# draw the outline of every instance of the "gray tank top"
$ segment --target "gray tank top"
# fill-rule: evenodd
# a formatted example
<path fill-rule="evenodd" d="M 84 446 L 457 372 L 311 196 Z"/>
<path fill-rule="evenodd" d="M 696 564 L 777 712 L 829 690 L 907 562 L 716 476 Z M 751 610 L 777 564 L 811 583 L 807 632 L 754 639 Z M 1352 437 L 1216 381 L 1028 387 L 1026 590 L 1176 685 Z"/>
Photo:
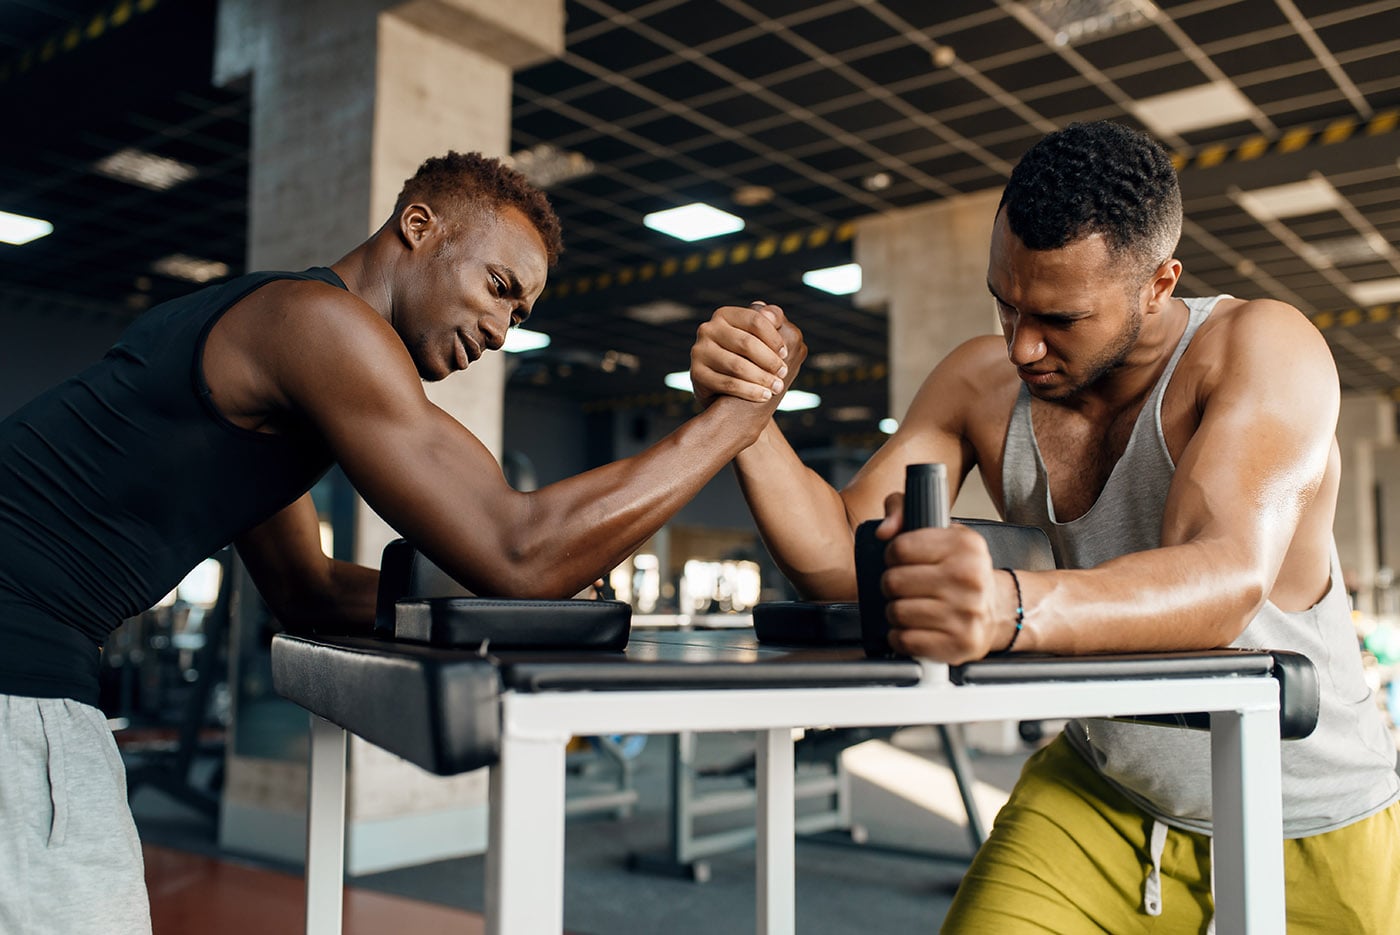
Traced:
<path fill-rule="evenodd" d="M 1400 796 L 1400 783 L 1395 770 L 1396 750 L 1365 677 L 1334 545 L 1329 590 L 1313 608 L 1292 614 L 1267 603 L 1232 646 L 1293 650 L 1307 655 L 1318 668 L 1321 699 L 1318 727 L 1307 739 L 1283 742 L 1283 812 L 1285 837 L 1300 837 L 1335 829 L 1381 810 Z M 1029 390 L 1022 386 L 1007 432 L 1003 465 L 1004 519 L 1045 529 L 1052 543 L 1059 568 L 1089 568 L 1121 555 L 1160 547 L 1161 519 L 1175 468 L 1161 429 L 1162 396 L 1187 345 L 1221 297 L 1183 300 L 1190 311 L 1188 325 L 1165 370 L 1139 414 L 1125 450 L 1095 503 L 1083 516 L 1064 524 L 1056 521 L 1044 463 L 1034 435 Z M 1065 731 L 1068 742 L 1131 800 L 1159 821 L 1190 830 L 1211 832 L 1209 736 L 1204 732 L 1100 719 L 1071 720 Z"/>

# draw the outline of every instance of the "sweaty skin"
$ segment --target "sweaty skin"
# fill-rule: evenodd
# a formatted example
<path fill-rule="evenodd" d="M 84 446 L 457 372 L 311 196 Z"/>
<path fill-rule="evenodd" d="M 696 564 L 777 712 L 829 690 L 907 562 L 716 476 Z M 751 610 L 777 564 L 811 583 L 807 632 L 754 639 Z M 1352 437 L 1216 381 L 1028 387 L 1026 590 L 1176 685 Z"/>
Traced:
<path fill-rule="evenodd" d="M 1066 522 L 1091 508 L 1124 448 L 1136 417 L 1184 331 L 1188 310 L 1173 295 L 1182 264 L 1168 259 L 1139 288 L 1097 233 L 1052 251 L 1026 249 L 999 214 L 994 227 L 987 275 L 1005 333 L 967 341 L 934 367 L 898 430 L 841 492 L 803 466 L 774 423 L 735 460 L 741 484 L 771 554 L 803 593 L 815 599 L 853 599 L 852 529 L 863 520 L 884 517 L 879 534 L 889 540 L 884 588 L 890 599 L 891 647 L 913 655 L 959 664 L 1007 647 L 1014 631 L 1015 592 L 1009 574 L 994 570 L 981 536 L 964 528 L 899 530 L 904 465 L 914 462 L 947 463 L 953 494 L 974 467 L 1000 510 L 1003 445 L 1015 399 L 1023 382 L 1031 389 L 1035 434 L 1046 464 L 1056 516 Z M 1267 598 L 1286 611 L 1305 610 L 1326 592 L 1340 464 L 1334 434 L 1340 403 L 1333 358 L 1319 333 L 1298 310 L 1276 300 L 1221 300 L 1188 347 L 1163 397 L 1162 427 L 1176 469 L 1163 518 L 1162 548 L 1123 556 L 1091 569 L 1020 573 L 1026 624 L 1015 650 L 1072 653 L 1210 648 L 1225 645 L 1239 635 Z M 744 317 L 722 309 L 701 332 L 692 354 L 692 379 L 701 398 L 746 394 L 773 362 L 763 350 L 786 318 L 772 308 L 764 315 Z"/>
<path fill-rule="evenodd" d="M 322 443 L 372 509 L 462 584 L 481 595 L 561 598 L 576 594 L 632 552 L 742 449 L 756 439 L 806 355 L 800 332 L 787 325 L 768 335 L 775 353 L 785 352 L 785 380 L 770 376 L 768 398 L 719 400 L 647 451 L 526 494 L 513 490 L 484 444 L 426 397 L 421 381 L 442 379 L 503 344 L 508 327 L 526 320 L 545 285 L 547 267 L 545 243 L 523 213 L 509 206 L 455 223 L 424 204 L 412 204 L 334 266 L 350 292 L 317 282 L 273 281 L 235 304 L 211 329 L 202 360 L 213 401 L 225 418 L 246 429 L 278 435 L 296 434 Z M 367 630 L 373 621 L 377 571 L 327 558 L 320 549 L 315 509 L 309 494 L 238 539 L 236 544 L 264 598 L 288 627 L 333 626 L 351 631 Z"/>

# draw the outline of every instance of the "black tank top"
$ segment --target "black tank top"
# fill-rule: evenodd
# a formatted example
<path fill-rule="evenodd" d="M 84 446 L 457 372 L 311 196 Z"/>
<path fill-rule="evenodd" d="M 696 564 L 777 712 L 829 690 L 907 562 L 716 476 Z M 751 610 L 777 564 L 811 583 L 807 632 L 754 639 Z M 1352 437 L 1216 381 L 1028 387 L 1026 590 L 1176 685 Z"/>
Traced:
<path fill-rule="evenodd" d="M 107 635 L 125 619 L 146 610 L 178 584 L 192 567 L 305 493 L 330 465 L 331 455 L 318 438 L 276 436 L 238 428 L 221 416 L 213 405 L 202 369 L 203 348 L 209 331 L 227 309 L 265 283 L 282 279 L 320 281 L 344 289 L 344 283 L 328 268 L 315 268 L 302 272 L 255 272 L 156 306 L 136 320 L 100 362 L 27 404 L 0 424 L 0 693 L 97 703 L 99 650 Z"/>

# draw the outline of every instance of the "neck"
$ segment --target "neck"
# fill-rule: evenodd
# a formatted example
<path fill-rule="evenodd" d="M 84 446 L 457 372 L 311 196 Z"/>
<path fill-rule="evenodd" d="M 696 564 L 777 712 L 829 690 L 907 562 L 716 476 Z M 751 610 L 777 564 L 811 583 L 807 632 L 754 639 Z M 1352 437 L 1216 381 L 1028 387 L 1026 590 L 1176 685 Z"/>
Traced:
<path fill-rule="evenodd" d="M 1146 316 L 1137 340 L 1124 361 L 1066 403 L 1084 412 L 1113 413 L 1140 403 L 1153 389 L 1164 371 L 1186 327 L 1190 312 L 1183 301 L 1172 297 L 1160 312 Z"/>
<path fill-rule="evenodd" d="M 392 254 L 383 242 L 382 230 L 356 247 L 330 267 L 342 278 L 350 292 L 372 307 L 386 321 L 392 321 L 393 295 L 389 273 L 392 267 Z"/>

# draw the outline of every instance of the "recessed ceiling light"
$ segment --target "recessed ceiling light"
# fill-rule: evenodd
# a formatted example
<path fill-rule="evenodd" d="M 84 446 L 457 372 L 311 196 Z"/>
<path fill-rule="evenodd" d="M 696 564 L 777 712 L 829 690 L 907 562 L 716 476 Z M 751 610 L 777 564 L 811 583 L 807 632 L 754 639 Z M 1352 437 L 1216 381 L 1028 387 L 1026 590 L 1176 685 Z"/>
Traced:
<path fill-rule="evenodd" d="M 229 267 L 226 263 L 180 254 L 173 254 L 152 263 L 152 270 L 163 275 L 196 283 L 204 283 L 229 275 Z"/>
<path fill-rule="evenodd" d="M 1233 192 L 1233 196 L 1237 203 L 1255 218 L 1262 221 L 1267 221 L 1319 213 L 1328 210 L 1334 210 L 1343 202 L 1340 193 L 1323 177 L 1317 176 L 1299 182 L 1248 191 Z"/>
<path fill-rule="evenodd" d="M 669 300 L 658 300 L 626 308 L 623 312 L 624 316 L 635 320 L 654 325 L 662 325 L 691 319 L 694 315 L 693 309 L 683 304 Z"/>
<path fill-rule="evenodd" d="M 1400 278 L 1386 279 L 1355 283 L 1347 288 L 1347 292 L 1358 305 L 1366 306 L 1391 302 L 1400 301 Z"/>
<path fill-rule="evenodd" d="M 745 225 L 743 219 L 706 204 L 699 202 L 644 215 L 643 222 L 646 227 L 688 242 L 699 240 L 743 230 Z"/>
<path fill-rule="evenodd" d="M 1195 130 L 1249 120 L 1255 113 L 1254 105 L 1229 81 L 1220 81 L 1142 99 L 1129 105 L 1134 115 L 1156 135 L 1164 137 Z"/>
<path fill-rule="evenodd" d="M 862 179 L 862 187 L 868 191 L 875 192 L 881 191 L 889 188 L 892 183 L 892 176 L 887 172 L 880 171 L 870 175 Z"/>
<path fill-rule="evenodd" d="M 797 411 L 811 409 L 820 405 L 821 399 L 818 394 L 794 389 L 789 389 L 776 408 L 781 411 Z M 665 375 L 664 383 L 667 387 L 687 392 L 693 392 L 693 385 L 688 371 L 677 371 Z"/>
<path fill-rule="evenodd" d="M 807 285 L 837 295 L 847 295 L 859 291 L 862 282 L 860 265 L 855 263 L 851 263 L 838 266 L 808 271 L 802 274 L 802 281 Z"/>
<path fill-rule="evenodd" d="M 94 164 L 94 169 L 102 175 L 152 190 L 163 191 L 194 178 L 199 174 L 193 165 L 133 148 L 126 148 L 113 153 Z"/>
<path fill-rule="evenodd" d="M 551 342 L 550 336 L 541 332 L 516 327 L 509 329 L 502 350 L 508 353 L 518 353 L 545 348 L 549 346 Z"/>
<path fill-rule="evenodd" d="M 0 211 L 0 242 L 16 245 L 25 244 L 48 235 L 53 231 L 53 224 L 46 220 Z"/>
<path fill-rule="evenodd" d="M 931 53 L 931 61 L 934 66 L 940 68 L 945 68 L 951 66 L 956 60 L 956 53 L 953 47 L 946 45 L 937 45 Z"/>
<path fill-rule="evenodd" d="M 878 427 L 881 432 L 887 434 L 893 434 L 898 428 L 899 424 L 897 420 L 891 417 L 887 417 L 880 420 Z"/>

